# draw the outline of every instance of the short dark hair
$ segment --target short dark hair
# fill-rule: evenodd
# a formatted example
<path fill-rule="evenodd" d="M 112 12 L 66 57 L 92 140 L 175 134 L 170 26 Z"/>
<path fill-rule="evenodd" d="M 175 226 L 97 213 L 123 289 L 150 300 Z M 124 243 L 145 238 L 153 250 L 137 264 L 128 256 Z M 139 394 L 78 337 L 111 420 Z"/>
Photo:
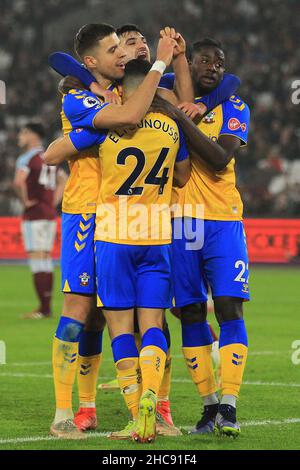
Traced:
<path fill-rule="evenodd" d="M 142 34 L 143 34 L 137 25 L 133 24 L 126 24 L 120 27 L 116 30 L 117 35 L 120 36 L 125 33 L 134 31 L 139 33 Z"/>
<path fill-rule="evenodd" d="M 74 49 L 78 56 L 82 59 L 85 53 L 91 48 L 97 45 L 98 41 L 99 41 L 112 34 L 116 32 L 114 27 L 108 24 L 102 23 L 104 24 L 87 24 L 81 27 L 77 33 L 74 40 Z"/>
<path fill-rule="evenodd" d="M 37 122 L 27 122 L 23 127 L 23 129 L 27 129 L 36 134 L 42 139 L 44 139 L 45 135 L 46 135 L 45 130 L 42 124 Z"/>
<path fill-rule="evenodd" d="M 141 77 L 148 75 L 147 74 L 150 70 L 152 66 L 151 63 L 146 60 L 145 60 L 138 58 L 139 59 L 134 59 L 128 62 L 125 66 L 125 74 L 123 80 L 122 78 L 122 82 L 126 87 L 126 84 L 130 83 L 132 79 L 138 78 Z"/>
<path fill-rule="evenodd" d="M 145 75 L 148 73 L 152 66 L 150 62 L 149 61 L 138 58 L 139 59 L 134 59 L 129 61 L 125 66 L 125 77 L 127 77 L 139 75 Z"/>
<path fill-rule="evenodd" d="M 224 50 L 221 42 L 215 39 L 206 37 L 199 40 L 193 43 L 191 47 L 189 49 L 189 54 L 188 54 L 190 59 L 204 47 L 215 47 L 223 51 Z"/>

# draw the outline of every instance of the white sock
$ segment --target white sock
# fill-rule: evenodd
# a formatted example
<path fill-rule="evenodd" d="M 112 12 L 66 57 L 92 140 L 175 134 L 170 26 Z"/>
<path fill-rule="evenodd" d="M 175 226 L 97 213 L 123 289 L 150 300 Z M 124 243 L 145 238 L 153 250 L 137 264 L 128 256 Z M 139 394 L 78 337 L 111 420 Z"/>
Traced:
<path fill-rule="evenodd" d="M 209 395 L 203 397 L 204 406 L 210 405 L 214 405 L 219 403 L 218 397 L 216 393 L 213 393 Z"/>
<path fill-rule="evenodd" d="M 58 409 L 57 407 L 56 411 L 54 421 L 55 424 L 59 422 L 63 421 L 67 419 L 73 419 L 74 416 L 73 413 L 72 409 Z"/>
<path fill-rule="evenodd" d="M 80 402 L 80 408 L 96 408 L 95 402 Z"/>
<path fill-rule="evenodd" d="M 226 394 L 222 396 L 221 400 L 221 404 L 225 404 L 230 405 L 236 408 L 236 403 L 237 397 L 236 397 L 233 395 L 226 395 Z"/>

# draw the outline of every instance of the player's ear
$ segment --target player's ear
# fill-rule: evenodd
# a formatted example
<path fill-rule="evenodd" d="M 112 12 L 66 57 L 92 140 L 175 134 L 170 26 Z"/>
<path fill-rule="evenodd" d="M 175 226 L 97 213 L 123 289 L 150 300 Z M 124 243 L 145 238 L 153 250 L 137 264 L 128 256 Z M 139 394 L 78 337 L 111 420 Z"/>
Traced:
<path fill-rule="evenodd" d="M 96 68 L 97 62 L 97 60 L 92 56 L 84 56 L 83 61 L 86 67 L 91 68 Z"/>

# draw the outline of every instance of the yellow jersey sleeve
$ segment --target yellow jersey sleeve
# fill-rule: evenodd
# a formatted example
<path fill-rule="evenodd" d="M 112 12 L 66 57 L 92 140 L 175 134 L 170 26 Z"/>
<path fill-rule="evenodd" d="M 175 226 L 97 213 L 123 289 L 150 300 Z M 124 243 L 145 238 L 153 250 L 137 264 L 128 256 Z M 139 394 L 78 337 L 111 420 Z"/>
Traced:
<path fill-rule="evenodd" d="M 63 212 L 75 214 L 82 213 L 95 213 L 98 195 L 101 183 L 101 172 L 98 154 L 98 147 L 93 147 L 79 153 L 77 157 L 70 159 L 68 162 L 70 173 L 64 192 L 62 206 Z M 108 104 L 103 102 L 90 92 L 74 89 L 63 97 L 61 116 L 64 135 L 69 134 L 73 129 L 88 128 L 93 128 L 93 121 L 96 114 Z M 112 89 L 117 94 L 117 88 Z"/>

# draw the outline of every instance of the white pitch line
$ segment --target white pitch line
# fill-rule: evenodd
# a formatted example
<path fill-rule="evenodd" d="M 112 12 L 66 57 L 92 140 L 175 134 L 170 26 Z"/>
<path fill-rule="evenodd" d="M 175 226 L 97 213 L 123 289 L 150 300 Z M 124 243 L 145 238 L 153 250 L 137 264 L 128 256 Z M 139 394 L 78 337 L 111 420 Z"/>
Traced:
<path fill-rule="evenodd" d="M 50 441 L 66 441 L 62 439 L 52 436 L 27 436 L 29 437 L 0 439 L 0 445 L 7 444 L 29 443 L 31 442 Z M 110 433 L 106 432 L 97 432 L 93 433 L 90 433 L 92 434 L 87 433 L 87 439 L 92 438 L 101 437 L 105 437 Z M 82 440 L 79 441 L 82 442 Z"/>
<path fill-rule="evenodd" d="M 51 361 L 37 361 L 33 362 L 18 362 L 5 364 L 8 366 L 24 367 L 28 366 L 32 366 L 51 365 Z"/>
<path fill-rule="evenodd" d="M 300 383 L 293 383 L 275 382 L 253 381 L 244 381 L 242 385 L 263 386 L 286 387 L 293 387 L 300 388 Z M 5 373 L 0 373 L 0 377 L 4 377 L 27 378 L 43 378 L 52 379 L 54 375 L 50 374 L 45 374 L 23 373 L 19 373 L 3 372 Z M 192 383 L 191 379 L 187 378 L 173 378 L 172 381 L 174 383 Z M 112 380 L 116 377 L 106 376 L 101 376 L 101 380 Z"/>
<path fill-rule="evenodd" d="M 256 420 L 250 421 L 240 422 L 240 424 L 242 428 L 246 427 L 259 426 L 263 426 L 272 425 L 277 426 L 293 424 L 299 424 L 300 422 L 300 418 L 286 418 L 288 419 L 278 420 L 260 420 L 254 421 Z M 185 430 L 187 431 L 191 430 L 194 426 L 181 426 L 180 428 Z M 0 442 L 1 444 L 1 439 Z"/>
<path fill-rule="evenodd" d="M 22 367 L 32 366 L 51 365 L 51 361 L 33 361 L 31 362 L 15 362 L 6 364 L 9 366 Z M 285 350 L 286 351 L 250 351 L 249 350 L 248 355 L 258 356 L 279 355 L 291 354 L 292 352 L 293 351 L 289 351 Z M 174 359 L 183 359 L 183 355 L 181 354 L 175 354 L 171 356 Z M 112 362 L 112 358 L 105 358 L 104 357 L 103 362 Z"/>
<path fill-rule="evenodd" d="M 0 377 L 6 377 L 25 378 L 41 378 L 52 379 L 54 375 L 50 374 L 44 374 L 24 373 L 19 373 L 3 372 L 5 373 L 0 373 Z M 112 376 L 106 377 L 108 376 L 104 376 L 100 378 L 103 380 L 112 380 L 116 378 L 117 377 L 110 377 Z"/>
<path fill-rule="evenodd" d="M 37 442 L 46 441 L 65 441 L 62 439 L 50 436 L 25 436 L 27 437 L 14 438 L 0 439 L 0 445 L 9 444 L 16 444 Z M 289 418 L 281 420 L 262 420 L 241 422 L 241 427 L 263 426 L 272 425 L 277 426 L 293 424 L 300 424 L 300 418 Z M 110 433 L 106 432 L 99 432 L 95 433 L 88 433 L 87 438 L 105 437 Z M 180 426 L 181 429 L 188 430 L 192 429 L 193 426 Z"/>
<path fill-rule="evenodd" d="M 300 387 L 300 383 L 290 383 L 276 382 L 272 382 L 254 381 L 244 381 L 243 384 L 246 385 L 268 386 L 283 387 Z"/>

